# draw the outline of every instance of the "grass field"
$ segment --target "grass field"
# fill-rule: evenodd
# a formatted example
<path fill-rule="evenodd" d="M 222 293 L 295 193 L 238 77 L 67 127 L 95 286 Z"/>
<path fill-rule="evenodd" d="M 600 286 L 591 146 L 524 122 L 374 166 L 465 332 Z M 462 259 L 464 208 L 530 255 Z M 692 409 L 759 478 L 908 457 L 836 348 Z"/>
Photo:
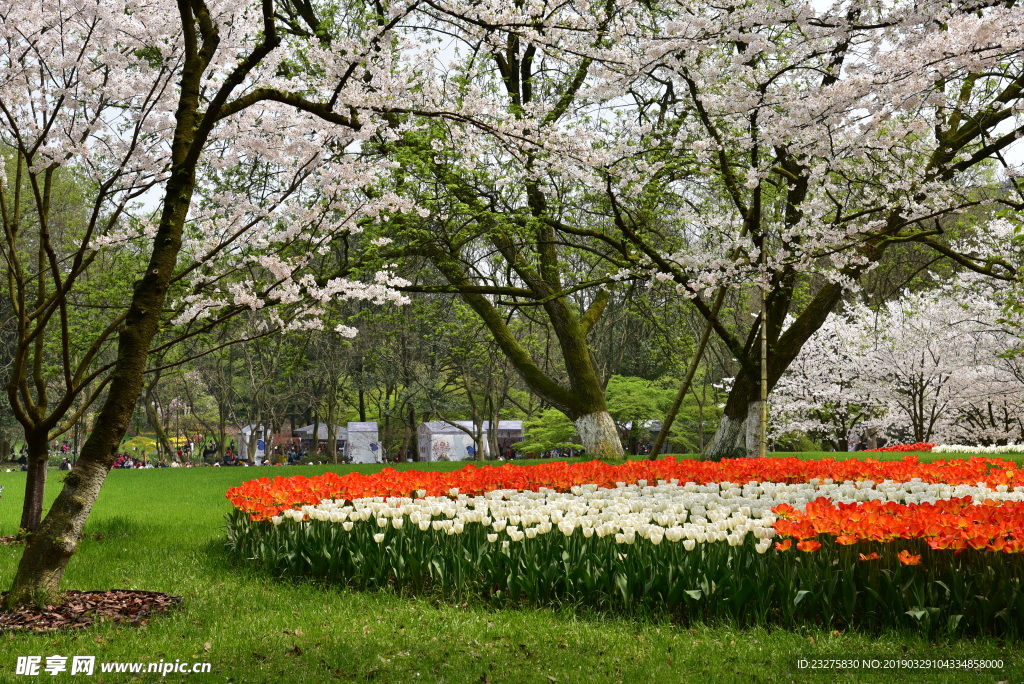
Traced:
<path fill-rule="evenodd" d="M 15 674 L 17 656 L 92 655 L 100 662 L 208 662 L 210 674 L 160 675 L 100 674 L 66 677 L 67 681 L 307 682 L 356 681 L 395 682 L 730 682 L 853 681 L 1024 682 L 1023 645 L 991 640 L 930 643 L 917 637 L 894 633 L 879 635 L 774 629 L 737 630 L 723 625 L 681 625 L 592 614 L 567 607 L 552 609 L 491 610 L 472 604 L 451 605 L 431 598 L 402 598 L 389 593 L 360 593 L 294 579 L 275 579 L 234 563 L 222 548 L 224 517 L 230 507 L 223 494 L 230 486 L 267 474 L 312 474 L 326 471 L 328 467 L 266 469 L 219 468 L 112 471 L 87 527 L 87 535 L 65 578 L 65 589 L 140 589 L 167 592 L 184 597 L 180 607 L 139 628 L 102 624 L 81 632 L 37 635 L 0 633 L 0 682 L 32 680 Z M 811 672 L 796 668 L 798 659 L 910 659 L 993 658 L 1003 660 L 1004 667 L 983 671 L 855 670 Z M 13 534 L 20 512 L 25 473 L 0 471 L 0 534 Z M 20 553 L 20 547 L 0 547 L 0 585 L 8 584 Z M 50 474 L 50 496 L 56 493 L 61 473 Z M 462 464 L 435 464 L 439 468 L 458 468 Z"/>

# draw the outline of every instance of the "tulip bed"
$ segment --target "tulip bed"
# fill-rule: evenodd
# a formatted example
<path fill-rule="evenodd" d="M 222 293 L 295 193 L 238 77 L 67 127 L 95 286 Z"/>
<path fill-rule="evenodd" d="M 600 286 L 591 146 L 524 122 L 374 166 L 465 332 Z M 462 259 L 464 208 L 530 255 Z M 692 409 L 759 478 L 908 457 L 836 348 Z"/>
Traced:
<path fill-rule="evenodd" d="M 927 453 L 932 451 L 937 445 L 933 443 L 918 442 L 911 444 L 893 445 L 872 449 L 867 449 L 862 453 L 881 452 L 900 452 Z"/>
<path fill-rule="evenodd" d="M 498 605 L 569 603 L 622 612 L 661 612 L 683 619 L 728 620 L 741 625 L 780 623 L 872 628 L 909 626 L 933 633 L 1021 633 L 1024 622 L 1024 485 L 1024 476 L 1013 462 L 990 458 L 921 462 L 836 461 L 777 458 L 708 462 L 667 460 L 613 466 L 597 463 L 468 468 L 450 473 L 385 470 L 379 474 L 261 479 L 230 489 L 229 545 L 241 558 L 252 559 L 275 573 L 321 577 L 359 587 L 390 587 L 399 592 L 439 592 L 454 599 L 477 596 Z"/>

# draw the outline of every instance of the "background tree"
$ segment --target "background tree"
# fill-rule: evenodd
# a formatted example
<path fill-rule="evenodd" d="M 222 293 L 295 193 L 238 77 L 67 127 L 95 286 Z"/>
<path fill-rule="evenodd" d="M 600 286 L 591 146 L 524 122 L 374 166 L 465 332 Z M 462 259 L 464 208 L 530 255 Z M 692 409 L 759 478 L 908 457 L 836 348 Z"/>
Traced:
<path fill-rule="evenodd" d="M 768 389 L 774 385 L 802 347 L 842 300 L 844 291 L 895 244 L 917 240 L 947 257 L 961 253 L 939 218 L 1001 197 L 981 190 L 993 180 L 986 170 L 1011 147 L 1022 129 L 1019 112 L 1022 78 L 1016 5 L 970 9 L 937 4 L 918 14 L 902 4 L 870 8 L 840 3 L 805 14 L 806 8 L 785 1 L 716 9 L 677 1 L 660 7 L 670 19 L 659 19 L 652 36 L 622 45 L 633 49 L 631 62 L 609 73 L 608 91 L 620 92 L 626 82 L 636 107 L 623 115 L 637 118 L 636 140 L 606 164 L 607 191 L 621 239 L 644 256 L 634 269 L 651 267 L 673 280 L 710 323 L 738 366 L 717 436 L 706 452 L 711 458 L 732 454 L 750 415 L 756 415 L 762 391 L 761 329 L 766 326 Z M 732 331 L 715 312 L 715 285 L 747 291 L 748 301 L 767 288 L 767 309 Z M 963 264 L 1012 278 L 1018 266 L 998 257 L 987 261 L 965 259 Z M 936 59 L 932 47 L 957 35 L 975 36 Z M 937 12 L 951 20 L 934 21 Z"/>
<path fill-rule="evenodd" d="M 1015 344 L 1015 335 L 998 324 L 999 308 L 986 291 L 984 280 L 969 276 L 938 289 L 907 294 L 883 304 L 875 311 L 863 304 L 852 306 L 842 318 L 828 322 L 815 336 L 772 394 L 779 412 L 778 431 L 801 430 L 833 439 L 837 450 L 846 450 L 848 436 L 877 430 L 923 442 L 1008 443 L 1023 439 L 1021 406 L 1024 395 L 1017 359 L 1004 351 Z"/>
<path fill-rule="evenodd" d="M 329 32 L 310 5 L 285 2 L 212 9 L 199 0 L 174 7 L 133 5 L 130 10 L 70 2 L 56 6 L 12 6 L 4 10 L 0 88 L 3 143 L 16 153 L 14 182 L 4 179 L 5 264 L 18 261 L 23 238 L 37 245 L 12 297 L 19 320 L 19 359 L 24 359 L 41 342 L 44 324 L 56 321 L 56 332 L 45 335 L 69 349 L 71 327 L 65 315 L 70 292 L 84 283 L 83 275 L 103 252 L 136 253 L 144 266 L 122 280 L 132 288 L 97 338 L 87 340 L 83 357 L 91 358 L 116 338 L 116 358 L 85 385 L 87 365 L 65 350 L 62 370 L 65 393 L 47 414 L 56 424 L 76 387 L 109 385 L 76 465 L 41 525 L 29 538 L 5 606 L 52 601 L 142 390 L 146 361 L 165 314 L 172 286 L 182 288 L 180 324 L 194 331 L 213 328 L 242 307 L 256 309 L 267 303 L 310 300 L 309 316 L 318 316 L 322 302 L 341 297 L 387 298 L 386 278 L 368 288 L 339 277 L 321 284 L 302 276 L 303 256 L 351 228 L 359 215 L 412 208 L 392 196 L 371 200 L 352 194 L 369 176 L 367 167 L 341 153 L 371 121 L 381 93 L 408 86 L 401 72 L 368 67 L 391 56 L 389 31 L 408 10 L 400 7 L 366 27 L 362 8 L 355 6 L 336 12 Z M 80 168 L 95 189 L 89 198 L 89 220 L 68 252 L 55 249 L 49 222 L 49 191 L 61 169 Z M 162 196 L 157 220 L 131 220 L 125 215 L 134 198 L 158 185 Z M 24 400 L 29 386 L 41 393 L 44 383 L 19 361 L 7 387 L 11 403 Z M 20 199 L 7 199 L 27 184 L 37 222 L 30 226 L 20 223 Z M 300 189 L 315 178 L 323 201 L 310 208 Z M 282 68 L 284 54 L 303 56 L 289 68 Z M 31 291 L 31 279 L 51 278 Z"/>

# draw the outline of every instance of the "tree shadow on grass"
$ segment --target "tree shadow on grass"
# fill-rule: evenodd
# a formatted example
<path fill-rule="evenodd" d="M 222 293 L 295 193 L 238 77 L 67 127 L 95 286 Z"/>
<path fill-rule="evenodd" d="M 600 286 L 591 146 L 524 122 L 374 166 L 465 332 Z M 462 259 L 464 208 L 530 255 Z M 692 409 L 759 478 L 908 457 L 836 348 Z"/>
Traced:
<path fill-rule="evenodd" d="M 115 516 L 107 518 L 93 518 L 86 524 L 83 535 L 83 540 L 95 541 L 127 539 L 137 537 L 148 528 L 136 520 L 126 516 Z"/>

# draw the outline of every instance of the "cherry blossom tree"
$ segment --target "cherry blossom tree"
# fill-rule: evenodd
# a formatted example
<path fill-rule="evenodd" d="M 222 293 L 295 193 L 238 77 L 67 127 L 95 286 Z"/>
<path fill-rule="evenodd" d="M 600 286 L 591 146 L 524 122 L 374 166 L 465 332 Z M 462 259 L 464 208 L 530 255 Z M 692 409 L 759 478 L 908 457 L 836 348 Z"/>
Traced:
<path fill-rule="evenodd" d="M 770 389 L 858 278 L 882 258 L 888 245 L 917 240 L 967 266 L 1004 279 L 1018 278 L 1021 252 L 1007 253 L 1008 242 L 989 256 L 966 250 L 946 233 L 951 222 L 937 219 L 971 208 L 1001 203 L 1016 207 L 994 184 L 997 167 L 1003 179 L 1017 177 L 1010 153 L 1022 131 L 1022 9 L 1019 4 L 941 2 L 868 4 L 847 1 L 818 6 L 784 0 L 718 8 L 684 1 L 663 4 L 664 18 L 645 36 L 621 43 L 622 62 L 601 62 L 609 102 L 621 103 L 626 91 L 634 108 L 619 108 L 634 124 L 632 141 L 620 140 L 621 155 L 610 154 L 606 164 L 606 185 L 618 238 L 642 256 L 632 268 L 672 280 L 703 314 L 737 362 L 738 369 L 719 429 L 705 455 L 714 458 L 732 454 L 750 416 L 757 416 L 763 389 Z M 742 328 L 731 328 L 718 316 L 717 292 L 745 288 L 752 300 L 767 290 L 765 311 Z M 765 329 L 767 368 L 762 368 L 761 329 Z"/>
<path fill-rule="evenodd" d="M 360 217 L 415 210 L 413 201 L 372 189 L 379 165 L 359 158 L 359 144 L 387 125 L 378 115 L 402 103 L 440 116 L 457 110 L 439 92 L 417 87 L 429 56 L 402 40 L 395 28 L 413 12 L 417 3 L 321 6 L 307 2 L 225 3 L 183 0 L 176 4 L 137 2 L 116 6 L 94 0 L 64 3 L 20 3 L 3 7 L 0 47 L 0 109 L 3 143 L 16 157 L 14 178 L 3 177 L 4 258 L 17 332 L 16 362 L 6 389 L 22 425 L 39 419 L 38 432 L 50 429 L 85 392 L 97 393 L 100 403 L 94 427 L 50 511 L 29 538 L 5 604 L 52 601 L 137 403 L 149 354 L 175 342 L 156 337 L 171 313 L 180 340 L 218 327 L 239 311 L 291 305 L 290 326 L 317 326 L 324 307 L 337 298 L 364 298 L 375 302 L 400 301 L 385 270 L 366 283 L 314 271 L 315 256 L 340 235 L 357 230 Z M 133 284 L 124 304 L 82 350 L 68 344 L 68 299 L 86 280 L 85 274 L 108 253 L 135 256 L 141 265 L 125 281 Z M 84 227 L 58 249 L 50 223 L 50 187 L 62 169 L 75 169 L 95 186 Z M 61 397 L 43 395 L 37 350 L 51 335 L 59 339 Z M 137 204 L 147 193 L 160 199 L 153 218 Z M 285 327 L 285 318 L 269 314 L 270 325 Z M 316 184 L 316 201 L 307 189 Z M 109 349 L 111 360 L 98 360 Z"/>
<path fill-rule="evenodd" d="M 843 315 L 831 318 L 812 338 L 771 394 L 776 431 L 802 430 L 827 435 L 844 451 L 848 434 L 868 430 L 901 430 L 915 441 L 976 444 L 1018 442 L 1024 434 L 1024 388 L 1019 360 L 1005 351 L 1020 347 L 1016 334 L 999 322 L 1001 313 L 990 282 L 969 275 L 933 292 L 906 293 L 903 297 L 885 303 L 877 312 L 862 304 L 852 305 Z"/>
<path fill-rule="evenodd" d="M 392 258 L 422 258 L 443 280 L 442 284 L 413 287 L 414 291 L 457 293 L 485 326 L 498 347 L 534 394 L 566 414 L 575 424 L 588 454 L 600 458 L 621 457 L 622 448 L 605 400 L 604 384 L 587 339 L 605 312 L 615 284 L 612 275 L 629 262 L 615 248 L 590 235 L 594 213 L 583 206 L 596 158 L 605 158 L 599 149 L 617 136 L 594 126 L 591 117 L 600 112 L 589 93 L 596 63 L 615 58 L 614 46 L 647 11 L 633 2 L 583 1 L 566 2 L 511 2 L 497 19 L 472 11 L 459 18 L 437 19 L 435 4 L 426 12 L 431 21 L 442 21 L 454 44 L 441 80 L 468 105 L 486 111 L 496 123 L 491 127 L 448 121 L 380 143 L 379 153 L 402 163 L 391 179 L 396 192 L 416 197 L 431 213 L 421 219 L 405 214 L 378 228 Z M 545 369 L 509 321 L 526 310 L 544 318 L 561 358 L 555 373 Z"/>
<path fill-rule="evenodd" d="M 881 314 L 875 347 L 865 365 L 865 375 L 888 405 L 891 422 L 909 427 L 914 440 L 978 444 L 1019 440 L 1022 435 L 1024 390 L 1012 359 L 1004 358 L 1006 350 L 1014 345 L 1015 338 L 997 323 L 998 309 L 990 299 L 979 295 L 985 283 L 976 283 L 977 289 L 971 294 L 961 291 L 955 296 L 930 297 L 923 293 L 905 297 L 902 301 L 890 303 Z"/>
<path fill-rule="evenodd" d="M 770 396 L 772 421 L 771 432 L 776 439 L 792 432 L 804 432 L 831 443 L 835 451 L 847 451 L 851 434 L 877 428 L 884 422 L 888 410 L 883 397 L 876 392 L 878 386 L 864 378 L 873 345 L 871 335 L 873 317 L 869 322 L 856 316 L 865 313 L 859 309 L 854 314 L 833 314 L 811 338 L 775 386 Z"/>

